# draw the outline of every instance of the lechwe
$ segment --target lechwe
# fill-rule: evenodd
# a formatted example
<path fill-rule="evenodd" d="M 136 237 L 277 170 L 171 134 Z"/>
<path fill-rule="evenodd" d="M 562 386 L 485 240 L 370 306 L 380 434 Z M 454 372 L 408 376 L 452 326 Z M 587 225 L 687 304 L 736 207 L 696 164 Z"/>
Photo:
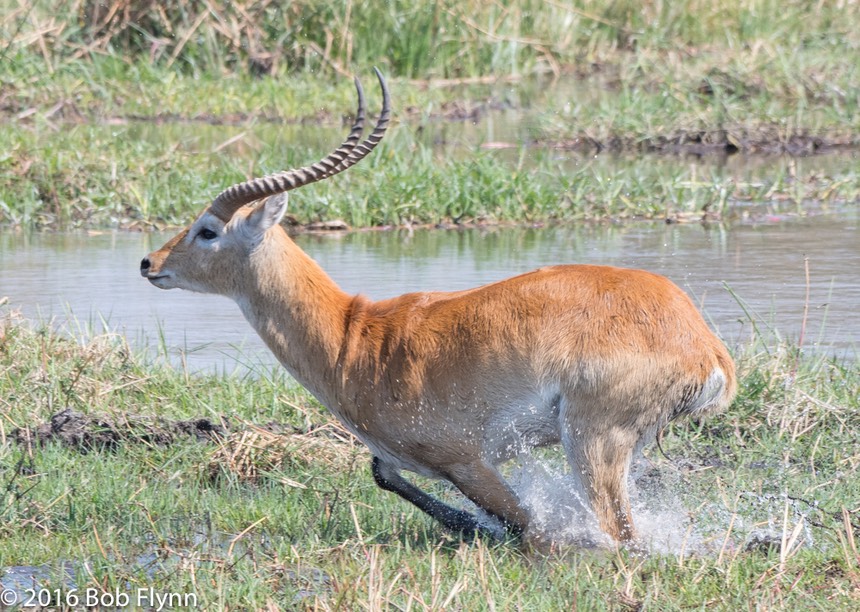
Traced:
<path fill-rule="evenodd" d="M 390 101 L 386 83 L 377 70 L 383 94 L 383 109 L 371 136 L 359 143 L 364 121 L 364 96 L 356 79 L 359 103 L 355 123 L 346 141 L 328 157 L 311 166 L 255 179 L 228 188 L 186 229 L 141 261 L 141 274 L 159 289 L 178 288 L 230 296 L 287 370 L 373 451 L 372 472 L 377 484 L 411 502 L 451 530 L 470 535 L 480 528 L 475 516 L 438 501 L 403 478 L 401 469 L 449 480 L 469 499 L 531 543 L 543 540 L 524 505 L 496 468 L 526 448 L 561 443 L 603 530 L 621 542 L 635 538 L 626 481 L 632 456 L 672 419 L 727 407 L 736 392 L 734 362 L 684 292 L 666 278 L 643 271 L 587 265 L 552 266 L 468 291 L 415 293 L 377 302 L 344 293 L 317 264 L 293 242 L 279 224 L 287 207 L 285 192 L 342 172 L 369 154 L 383 136 L 389 121 Z"/>

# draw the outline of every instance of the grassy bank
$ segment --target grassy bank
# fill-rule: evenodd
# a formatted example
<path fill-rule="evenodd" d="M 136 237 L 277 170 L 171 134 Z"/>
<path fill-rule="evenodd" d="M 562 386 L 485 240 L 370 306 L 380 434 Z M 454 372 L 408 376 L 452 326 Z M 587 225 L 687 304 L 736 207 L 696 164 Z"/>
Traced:
<path fill-rule="evenodd" d="M 771 213 L 801 213 L 811 207 L 853 205 L 860 197 L 860 174 L 849 156 L 793 160 L 775 158 L 769 162 L 732 165 L 687 163 L 672 157 L 595 157 L 543 149 L 480 150 L 470 147 L 439 148 L 420 141 L 409 127 L 395 127 L 374 155 L 345 174 L 294 193 L 289 212 L 299 224 L 339 219 L 354 227 L 420 224 L 539 222 L 650 218 L 730 220 L 750 213 L 749 203 Z M 188 223 L 219 191 L 251 174 L 262 174 L 306 164 L 325 154 L 343 136 L 337 128 L 322 130 L 297 126 L 273 129 L 267 125 L 224 127 L 172 126 L 170 130 L 136 123 L 122 126 L 79 125 L 59 132 L 0 127 L 0 170 L 7 179 L 0 184 L 0 226 L 43 229 L 123 227 L 143 229 Z"/>
<path fill-rule="evenodd" d="M 737 0 L 721 3 L 708 0 L 685 0 L 674 3 L 613 2 L 586 0 L 544 2 L 524 0 L 508 3 L 477 1 L 354 3 L 348 0 L 327 3 L 295 2 L 285 6 L 272 0 L 253 2 L 194 1 L 164 6 L 153 1 L 11 0 L 1 22 L 13 51 L 22 48 L 42 56 L 49 71 L 70 60 L 118 54 L 124 57 L 143 57 L 150 63 L 194 74 L 242 73 L 281 74 L 303 71 L 340 71 L 354 65 L 382 64 L 399 76 L 410 78 L 465 78 L 489 74 L 522 74 L 535 71 L 559 71 L 562 67 L 601 61 L 615 53 L 647 49 L 676 50 L 717 46 L 739 50 L 770 41 L 798 48 L 857 43 L 857 33 L 852 25 L 859 9 L 853 0 L 812 4 L 798 0 Z"/>
<path fill-rule="evenodd" d="M 71 578 L 78 589 L 128 590 L 152 587 L 158 593 L 193 593 L 203 609 L 293 608 L 534 609 L 656 609 L 764 607 L 850 609 L 860 601 L 860 521 L 857 440 L 860 435 L 860 371 L 857 364 L 802 356 L 790 347 L 743 350 L 741 395 L 729 412 L 700 423 L 675 424 L 663 442 L 667 458 L 651 451 L 653 467 L 645 476 L 637 516 L 664 518 L 648 530 L 657 539 L 665 530 L 680 529 L 683 536 L 672 552 L 638 556 L 626 551 L 567 550 L 564 555 L 545 559 L 524 557 L 513 543 L 460 543 L 415 510 L 372 484 L 366 451 L 339 430 L 319 406 L 277 372 L 251 378 L 183 374 L 156 358 L 137 355 L 118 338 L 103 336 L 75 341 L 45 329 L 32 329 L 6 312 L 0 327 L 0 481 L 0 567 L 38 566 L 43 584 L 67 590 Z M 30 444 L 16 428 L 33 428 L 64 408 L 101 417 L 95 431 L 116 433 L 109 448 L 81 446 L 82 436 Z M 230 438 L 222 441 L 179 434 L 158 441 L 141 433 L 150 423 L 192 418 L 227 424 Z M 680 527 L 665 519 L 668 509 L 679 508 L 672 516 Z"/>

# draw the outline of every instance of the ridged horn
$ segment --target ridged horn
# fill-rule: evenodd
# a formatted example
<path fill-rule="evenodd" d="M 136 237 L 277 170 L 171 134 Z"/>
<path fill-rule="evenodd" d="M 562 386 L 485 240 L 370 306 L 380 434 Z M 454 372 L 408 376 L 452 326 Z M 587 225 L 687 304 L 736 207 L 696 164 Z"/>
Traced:
<path fill-rule="evenodd" d="M 364 92 L 357 77 L 355 81 L 358 98 L 358 107 L 355 121 L 347 138 L 336 150 L 315 164 L 297 169 L 288 170 L 236 184 L 222 191 L 215 199 L 208 210 L 226 223 L 240 207 L 262 198 L 292 190 L 337 174 L 356 164 L 373 150 L 383 138 L 390 119 L 390 95 L 386 81 L 378 69 L 374 68 L 383 93 L 382 111 L 372 132 L 364 141 L 359 142 L 363 132 L 365 116 L 365 105 Z"/>

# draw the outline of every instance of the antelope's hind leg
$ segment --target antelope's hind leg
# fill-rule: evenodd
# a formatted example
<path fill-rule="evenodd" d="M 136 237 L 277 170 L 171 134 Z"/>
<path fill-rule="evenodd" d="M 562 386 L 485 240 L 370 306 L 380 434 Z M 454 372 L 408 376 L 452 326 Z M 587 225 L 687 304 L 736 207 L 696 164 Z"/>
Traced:
<path fill-rule="evenodd" d="M 582 419 L 570 419 L 566 424 L 562 442 L 569 462 L 573 470 L 580 475 L 582 485 L 602 530 L 619 542 L 631 542 L 636 536 L 631 510 L 627 481 L 631 459 L 640 437 L 634 432 L 618 427 L 605 428 Z"/>

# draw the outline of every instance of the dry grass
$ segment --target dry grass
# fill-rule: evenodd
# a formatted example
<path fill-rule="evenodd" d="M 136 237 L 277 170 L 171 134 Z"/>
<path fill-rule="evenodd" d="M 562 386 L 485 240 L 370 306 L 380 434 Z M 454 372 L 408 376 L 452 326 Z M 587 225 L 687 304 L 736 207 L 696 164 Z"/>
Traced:
<path fill-rule="evenodd" d="M 120 54 L 169 67 L 177 64 L 194 71 L 273 74 L 310 69 L 349 74 L 353 66 L 385 62 L 389 72 L 414 79 L 432 79 L 435 84 L 472 83 L 487 75 L 519 75 L 537 72 L 557 75 L 572 66 L 586 71 L 615 54 L 649 49 L 676 52 L 722 47 L 754 56 L 770 41 L 780 41 L 792 48 L 821 44 L 815 33 L 829 31 L 849 45 L 857 45 L 857 29 L 849 27 L 860 13 L 860 4 L 852 0 L 812 3 L 795 0 L 779 3 L 768 0 L 654 2 L 571 0 L 502 2 L 498 0 L 419 2 L 400 0 L 356 6 L 354 1 L 280 3 L 273 0 L 195 0 L 166 3 L 149 0 L 56 0 L 45 2 L 16 0 L 0 21 L 10 47 L 24 48 L 41 56 L 50 72 L 62 62 Z"/>
<path fill-rule="evenodd" d="M 267 477 L 287 486 L 305 488 L 304 484 L 285 476 L 285 471 L 301 471 L 313 464 L 334 472 L 342 472 L 352 470 L 357 459 L 366 455 L 366 451 L 355 438 L 336 421 L 332 420 L 307 432 L 285 431 L 279 426 L 262 427 L 246 421 L 241 422 L 242 428 L 228 435 L 211 454 L 208 469 L 213 476 L 222 476 L 227 473 L 243 481 L 255 481 Z"/>

